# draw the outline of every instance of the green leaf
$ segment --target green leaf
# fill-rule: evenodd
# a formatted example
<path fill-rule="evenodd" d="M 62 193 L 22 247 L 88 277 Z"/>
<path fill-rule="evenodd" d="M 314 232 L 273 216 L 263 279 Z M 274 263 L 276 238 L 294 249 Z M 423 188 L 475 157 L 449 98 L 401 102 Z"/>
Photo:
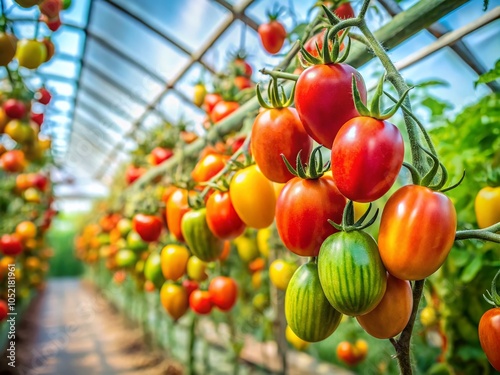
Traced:
<path fill-rule="evenodd" d="M 495 67 L 491 70 L 479 76 L 479 79 L 474 83 L 474 87 L 477 87 L 478 84 L 484 83 L 488 83 L 496 80 L 500 78 L 500 60 L 499 60 L 495 62 Z"/>
<path fill-rule="evenodd" d="M 432 117 L 433 116 L 439 116 L 443 115 L 444 111 L 448 109 L 452 108 L 452 105 L 446 102 L 439 100 L 438 99 L 434 97 L 429 96 L 422 100 L 421 105 L 425 106 L 431 110 Z"/>
<path fill-rule="evenodd" d="M 450 253 L 449 258 L 457 267 L 462 267 L 466 265 L 470 258 L 470 253 L 466 251 L 454 250 Z"/>
<path fill-rule="evenodd" d="M 437 86 L 448 87 L 450 86 L 448 82 L 443 80 L 435 79 L 431 79 L 433 80 L 428 80 L 424 81 L 414 84 L 415 87 L 423 88 L 424 87 L 435 87 Z"/>
<path fill-rule="evenodd" d="M 479 255 L 472 260 L 472 262 L 467 265 L 463 271 L 461 277 L 462 282 L 467 283 L 473 280 L 477 274 L 481 269 L 483 261 L 482 257 L 483 256 Z"/>

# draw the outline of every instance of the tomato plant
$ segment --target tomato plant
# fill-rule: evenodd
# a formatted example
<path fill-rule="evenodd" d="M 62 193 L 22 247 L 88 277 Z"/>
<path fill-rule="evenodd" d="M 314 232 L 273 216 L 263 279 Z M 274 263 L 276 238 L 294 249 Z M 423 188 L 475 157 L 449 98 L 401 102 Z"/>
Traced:
<path fill-rule="evenodd" d="M 483 187 L 477 194 L 475 201 L 475 211 L 478 224 L 479 228 L 485 228 L 490 226 L 496 223 L 500 222 L 500 187 Z"/>
<path fill-rule="evenodd" d="M 166 205 L 166 214 L 167 226 L 172 235 L 179 241 L 185 241 L 181 230 L 181 221 L 183 217 L 190 209 L 188 203 L 188 191 L 184 189 L 177 189 L 169 198 Z"/>
<path fill-rule="evenodd" d="M 4 32 L 0 32 L 0 66 L 5 66 L 9 64 L 15 56 L 17 48 L 17 40 L 14 35 Z"/>
<path fill-rule="evenodd" d="M 23 246 L 21 240 L 17 234 L 5 234 L 0 237 L 0 251 L 5 255 L 12 256 L 16 256 L 20 254 L 23 250 Z"/>
<path fill-rule="evenodd" d="M 494 307 L 484 313 L 480 320 L 478 329 L 479 331 L 479 338 L 481 346 L 492 366 L 498 371 L 500 371 L 500 353 L 498 345 L 500 342 L 500 296 L 497 291 L 496 283 L 500 273 L 500 269 L 494 278 L 492 282 L 491 292 L 488 292 L 489 298 L 485 297 L 489 303 L 493 305 Z"/>

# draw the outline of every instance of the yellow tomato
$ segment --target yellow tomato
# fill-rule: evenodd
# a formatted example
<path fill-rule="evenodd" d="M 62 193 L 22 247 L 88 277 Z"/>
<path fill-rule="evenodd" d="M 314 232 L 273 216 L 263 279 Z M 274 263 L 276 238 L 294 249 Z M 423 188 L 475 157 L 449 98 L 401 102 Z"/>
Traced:
<path fill-rule="evenodd" d="M 500 187 L 485 187 L 478 192 L 475 201 L 475 211 L 478 224 L 479 228 L 485 228 L 500 222 Z"/>
<path fill-rule="evenodd" d="M 41 200 L 39 192 L 34 188 L 30 187 L 25 191 L 23 195 L 25 200 L 28 202 L 35 203 L 40 203 Z"/>
<path fill-rule="evenodd" d="M 194 89 L 193 102 L 196 106 L 201 107 L 204 101 L 205 96 L 207 92 L 205 86 L 202 84 L 195 84 Z"/>
<path fill-rule="evenodd" d="M 297 350 L 301 351 L 306 350 L 310 343 L 304 340 L 303 340 L 296 335 L 288 325 L 286 328 L 286 333 L 285 331 L 287 341 Z"/>
<path fill-rule="evenodd" d="M 262 229 L 257 232 L 257 241 L 258 247 L 260 254 L 266 258 L 270 257 L 269 256 L 270 249 L 269 242 L 272 232 L 270 228 L 264 228 L 266 229 Z"/>
<path fill-rule="evenodd" d="M 26 123 L 19 120 L 10 120 L 5 127 L 4 132 L 11 138 L 18 143 L 22 143 L 32 140 L 33 132 L 30 126 Z"/>
<path fill-rule="evenodd" d="M 369 203 L 367 203 L 353 202 L 354 214 L 354 221 L 356 221 L 364 215 L 369 206 Z"/>
<path fill-rule="evenodd" d="M 23 221 L 16 226 L 16 233 L 22 240 L 26 240 L 31 239 L 36 237 L 37 231 L 36 225 L 32 222 L 28 221 Z"/>
<path fill-rule="evenodd" d="M 272 283 L 276 288 L 284 291 L 287 287 L 290 280 L 298 267 L 295 263 L 288 262 L 281 259 L 277 259 L 272 262 L 269 268 L 269 276 Z"/>
<path fill-rule="evenodd" d="M 162 304 L 164 308 L 171 317 L 175 320 L 177 320 L 185 314 L 189 307 L 188 300 L 188 296 L 184 287 L 180 286 L 168 281 L 166 281 L 163 285 L 160 292 L 160 299 Z"/>
<path fill-rule="evenodd" d="M 238 237 L 233 241 L 236 246 L 237 250 L 239 256 L 243 262 L 248 263 L 256 259 L 259 255 L 259 249 L 257 243 L 257 238 L 250 238 L 244 235 Z"/>
<path fill-rule="evenodd" d="M 252 285 L 254 289 L 258 289 L 261 287 L 262 283 L 262 272 L 260 271 L 256 271 L 258 272 L 253 273 L 251 279 Z"/>
<path fill-rule="evenodd" d="M 41 264 L 40 261 L 40 259 L 34 256 L 28 256 L 25 261 L 25 265 L 26 269 L 34 271 L 35 270 L 39 269 Z"/>
<path fill-rule="evenodd" d="M 165 279 L 174 281 L 179 279 L 186 273 L 186 269 L 188 261 L 190 255 L 188 250 L 185 246 L 171 244 L 164 247 L 161 252 L 161 256 L 160 260 L 162 272 Z"/>
<path fill-rule="evenodd" d="M 195 256 L 191 256 L 188 261 L 187 264 L 187 274 L 190 279 L 201 282 L 202 281 L 206 280 L 208 277 L 207 272 L 206 274 L 207 263 L 201 260 Z"/>
<path fill-rule="evenodd" d="M 273 187 L 275 192 L 275 196 L 277 200 L 279 196 L 285 185 L 284 183 L 279 183 L 273 182 Z"/>
<path fill-rule="evenodd" d="M 432 306 L 426 306 L 421 310 L 420 315 L 420 320 L 423 326 L 428 327 L 432 326 L 436 324 L 438 320 L 437 316 L 436 311 Z"/>
<path fill-rule="evenodd" d="M 47 49 L 44 43 L 40 42 L 36 40 L 22 40 L 18 42 L 16 56 L 20 65 L 29 69 L 35 69 L 39 67 L 46 59 L 47 53 Z"/>

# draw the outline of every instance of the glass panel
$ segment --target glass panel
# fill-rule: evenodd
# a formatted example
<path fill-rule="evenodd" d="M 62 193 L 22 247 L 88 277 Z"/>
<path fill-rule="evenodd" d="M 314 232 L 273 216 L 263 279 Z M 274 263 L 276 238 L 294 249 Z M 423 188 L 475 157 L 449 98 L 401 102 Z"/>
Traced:
<path fill-rule="evenodd" d="M 77 62 L 70 62 L 72 61 L 57 59 L 55 56 L 53 59 L 39 67 L 38 72 L 42 74 L 50 74 L 71 79 L 77 79 L 80 71 L 80 64 Z"/>
<path fill-rule="evenodd" d="M 198 132 L 202 130 L 202 123 L 206 115 L 202 110 L 186 104 L 179 96 L 171 91 L 168 91 L 160 103 L 156 108 L 160 111 L 169 119 L 171 118 L 173 123 L 175 123 L 182 119 L 189 122 L 192 122 Z"/>
<path fill-rule="evenodd" d="M 92 127 L 99 136 L 108 139 L 119 137 L 122 135 L 116 129 L 116 127 L 113 127 L 111 122 L 107 122 L 97 118 L 92 113 L 84 111 L 83 109 L 77 108 L 75 118 L 75 120 L 79 120 L 87 126 Z"/>
<path fill-rule="evenodd" d="M 74 97 L 76 93 L 76 88 L 74 83 L 70 83 L 51 80 L 50 80 L 46 82 L 47 89 L 50 91 L 53 96 L 58 96 L 56 95 Z"/>
<path fill-rule="evenodd" d="M 500 19 L 493 22 L 470 34 L 463 38 L 464 43 L 468 46 L 469 49 L 488 71 L 493 68 L 498 58 L 498 52 L 500 49 Z"/>
<path fill-rule="evenodd" d="M 85 39 L 85 35 L 83 31 L 69 28 L 63 25 L 60 30 L 52 35 L 51 39 L 54 44 L 57 57 L 57 53 L 61 53 L 68 54 L 74 56 L 81 56 Z"/>
<path fill-rule="evenodd" d="M 149 112 L 146 116 L 141 124 L 142 128 L 148 131 L 153 129 L 161 125 L 163 121 L 162 119 L 157 113 L 153 112 Z"/>
<path fill-rule="evenodd" d="M 93 0 L 78 0 L 76 1 L 72 1 L 71 7 L 62 12 L 61 18 L 63 23 L 66 23 L 81 27 L 85 27 L 87 20 L 88 16 L 89 6 Z"/>

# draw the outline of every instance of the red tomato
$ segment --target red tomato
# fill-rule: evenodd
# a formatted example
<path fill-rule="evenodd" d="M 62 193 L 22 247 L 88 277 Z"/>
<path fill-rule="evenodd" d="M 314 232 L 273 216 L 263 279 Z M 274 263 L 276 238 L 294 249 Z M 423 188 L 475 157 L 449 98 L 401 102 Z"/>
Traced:
<path fill-rule="evenodd" d="M 334 12 L 338 17 L 342 19 L 351 18 L 355 17 L 355 14 L 353 9 L 350 3 L 346 2 L 337 7 Z"/>
<path fill-rule="evenodd" d="M 207 113 L 210 114 L 217 103 L 223 101 L 222 96 L 219 94 L 213 93 L 209 93 L 205 95 L 204 102 L 204 108 Z"/>
<path fill-rule="evenodd" d="M 26 163 L 25 161 L 25 157 L 23 152 L 19 150 L 12 150 L 8 151 L 1 155 L 0 160 L 0 164 L 5 171 L 12 172 L 21 172 L 24 168 Z"/>
<path fill-rule="evenodd" d="M 234 85 L 240 90 L 241 90 L 252 87 L 253 86 L 252 82 L 249 77 L 243 76 L 236 76 L 234 79 Z"/>
<path fill-rule="evenodd" d="M 287 32 L 282 23 L 276 20 L 272 20 L 268 23 L 262 24 L 258 27 L 258 31 L 262 45 L 266 51 L 272 54 L 278 53 L 281 49 L 287 36 Z"/>
<path fill-rule="evenodd" d="M 193 280 L 186 279 L 182 281 L 182 285 L 184 288 L 187 294 L 188 298 L 193 292 L 199 288 L 199 286 L 198 282 Z"/>
<path fill-rule="evenodd" d="M 500 353 L 499 349 L 500 337 L 500 306 L 489 310 L 484 313 L 479 323 L 479 337 L 481 346 L 492 366 L 498 371 L 500 371 Z"/>
<path fill-rule="evenodd" d="M 230 197 L 229 192 L 216 192 L 208 198 L 206 206 L 207 210 L 206 219 L 209 227 L 213 234 L 219 238 L 227 240 L 233 239 L 244 233 L 246 227 L 244 223 L 237 214 L 232 204 Z"/>
<path fill-rule="evenodd" d="M 216 123 L 220 121 L 228 116 L 239 108 L 239 104 L 238 102 L 230 101 L 220 101 L 215 105 L 210 113 L 210 117 L 213 123 Z"/>
<path fill-rule="evenodd" d="M 46 48 L 47 54 L 46 52 L 46 57 L 45 62 L 50 61 L 53 56 L 55 52 L 55 47 L 53 43 L 50 38 L 51 37 L 45 37 L 42 41 L 42 42 Z"/>
<path fill-rule="evenodd" d="M 367 354 L 368 348 L 366 341 L 359 339 L 355 344 L 345 341 L 339 343 L 336 350 L 338 358 L 342 361 L 351 366 L 355 366 L 363 360 L 364 360 Z"/>
<path fill-rule="evenodd" d="M 45 15 L 49 18 L 49 19 L 58 17 L 60 12 L 62 9 L 62 0 L 44 0 L 39 4 L 40 12 Z"/>
<path fill-rule="evenodd" d="M 31 120 L 37 124 L 39 126 L 41 126 L 43 124 L 44 118 L 44 114 L 42 113 L 34 113 L 32 112 L 30 116 Z"/>
<path fill-rule="evenodd" d="M 168 149 L 160 147 L 155 147 L 151 152 L 151 154 L 153 158 L 154 165 L 158 165 L 162 163 L 167 160 L 174 155 L 173 151 L 170 149 Z"/>
<path fill-rule="evenodd" d="M 127 184 L 131 184 L 141 177 L 146 171 L 146 169 L 141 167 L 137 167 L 133 165 L 129 165 L 127 168 L 126 173 L 126 180 Z"/>
<path fill-rule="evenodd" d="M 45 23 L 46 23 L 47 27 L 53 32 L 57 31 L 62 25 L 62 24 L 61 20 L 59 16 L 53 18 L 49 18 L 46 16 L 42 14 L 40 17 L 40 20 Z"/>
<path fill-rule="evenodd" d="M 12 119 L 21 119 L 26 113 L 26 107 L 22 101 L 15 99 L 9 99 L 4 102 L 3 107 L 4 110 L 6 115 Z"/>
<path fill-rule="evenodd" d="M 208 291 L 209 291 L 211 298 L 212 304 L 218 308 L 223 311 L 229 311 L 235 304 L 237 300 L 238 294 L 238 287 L 235 281 L 231 277 L 218 276 L 211 280 Z"/>
<path fill-rule="evenodd" d="M 227 146 L 228 144 L 231 154 L 237 153 L 235 152 L 238 151 L 244 143 L 246 139 L 246 136 L 242 136 L 235 138 L 231 138 L 231 139 L 227 141 Z"/>
<path fill-rule="evenodd" d="M 188 204 L 188 191 L 184 189 L 177 189 L 169 198 L 166 205 L 166 214 L 167 226 L 169 230 L 176 239 L 180 241 L 184 241 L 181 229 L 181 221 L 184 214 L 188 212 L 190 208 Z M 192 190 L 189 195 L 193 195 L 195 194 Z"/>
<path fill-rule="evenodd" d="M 366 90 L 363 78 L 357 70 L 346 64 L 312 65 L 300 75 L 296 85 L 295 100 L 297 111 L 305 129 L 313 139 L 327 148 L 331 148 L 335 137 L 340 128 L 349 120 L 359 115 L 355 107 L 352 95 L 352 75 L 355 75 L 358 89 L 363 102 L 366 102 Z"/>
<path fill-rule="evenodd" d="M 337 231 L 327 220 L 330 219 L 337 223 L 341 222 L 343 211 L 347 201 L 339 192 L 330 176 L 325 175 L 315 180 L 307 180 L 297 177 L 287 182 L 280 194 L 276 206 L 276 224 L 278 232 L 285 246 L 291 251 L 302 256 L 317 256 L 322 244 L 326 238 Z"/>
<path fill-rule="evenodd" d="M 8 306 L 6 301 L 4 300 L 0 300 L 0 322 L 4 321 L 7 317 L 8 315 Z"/>
<path fill-rule="evenodd" d="M 14 234 L 5 234 L 0 237 L 0 250 L 4 255 L 11 256 L 16 256 L 20 254 L 23 250 L 22 243 L 18 235 Z"/>
<path fill-rule="evenodd" d="M 234 63 L 237 67 L 241 68 L 241 74 L 245 75 L 245 76 L 249 77 L 252 75 L 253 71 L 253 70 L 250 64 L 246 61 L 245 60 L 240 58 L 236 58 L 234 61 Z"/>
<path fill-rule="evenodd" d="M 189 297 L 189 304 L 192 310 L 196 313 L 201 315 L 205 315 L 210 313 L 212 309 L 211 294 L 207 291 L 203 291 L 198 289 L 198 290 L 193 291 Z"/>
<path fill-rule="evenodd" d="M 136 214 L 133 218 L 133 228 L 140 236 L 144 241 L 148 242 L 152 242 L 157 241 L 160 236 L 162 229 L 162 222 L 160 218 L 154 215 Z"/>
<path fill-rule="evenodd" d="M 397 127 L 390 123 L 369 117 L 355 117 L 344 125 L 339 131 L 333 143 L 331 155 L 332 174 L 335 183 L 340 192 L 349 199 L 358 202 L 371 202 L 383 196 L 392 186 L 397 178 L 404 159 L 404 142 L 401 134 Z"/>
<path fill-rule="evenodd" d="M 46 105 L 50 102 L 52 97 L 50 93 L 46 88 L 43 87 L 38 90 L 38 91 L 35 95 L 35 99 L 40 103 Z"/>
<path fill-rule="evenodd" d="M 225 167 L 228 157 L 224 155 L 216 154 L 207 154 L 197 163 L 191 174 L 194 181 L 199 183 L 208 181 L 218 173 Z"/>
<path fill-rule="evenodd" d="M 283 108 L 281 109 L 267 109 L 260 113 L 256 118 L 252 129 L 251 142 L 252 154 L 262 173 L 271 181 L 280 183 L 284 183 L 294 177 L 288 170 L 280 155 L 283 154 L 292 165 L 294 165 L 298 152 L 302 150 L 301 158 L 304 163 L 308 160 L 313 144 L 312 140 L 306 132 L 294 108 Z"/>
<path fill-rule="evenodd" d="M 49 182 L 47 176 L 41 173 L 35 173 L 33 174 L 29 174 L 27 178 L 30 186 L 28 187 L 34 187 L 41 191 L 45 191 Z"/>
<path fill-rule="evenodd" d="M 446 195 L 433 191 L 428 188 L 416 185 L 409 185 L 401 188 L 390 197 L 385 206 L 382 214 L 378 240 L 380 256 L 388 272 L 399 279 L 406 280 L 421 280 L 433 274 L 444 262 L 454 242 L 457 223 L 456 212 L 452 202 Z"/>

